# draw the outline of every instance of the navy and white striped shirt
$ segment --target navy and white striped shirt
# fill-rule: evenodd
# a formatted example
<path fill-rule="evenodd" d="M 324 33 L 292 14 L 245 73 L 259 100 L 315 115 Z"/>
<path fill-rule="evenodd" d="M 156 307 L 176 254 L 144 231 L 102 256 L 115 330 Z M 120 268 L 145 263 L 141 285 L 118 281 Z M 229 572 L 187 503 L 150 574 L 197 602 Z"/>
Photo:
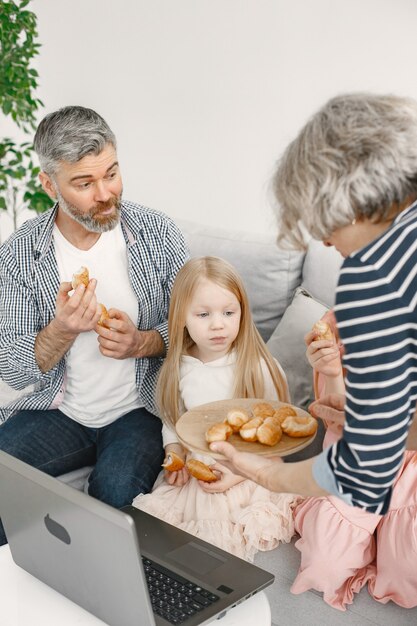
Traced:
<path fill-rule="evenodd" d="M 21 409 L 47 409 L 56 403 L 65 386 L 65 356 L 56 366 L 46 373 L 41 372 L 35 360 L 34 347 L 36 336 L 55 317 L 55 302 L 60 282 L 52 235 L 57 209 L 57 205 L 49 211 L 23 224 L 0 248 L 0 378 L 17 390 L 34 384 L 34 391 L 7 406 L 0 406 L 0 422 Z M 143 330 L 157 330 L 168 345 L 167 320 L 170 295 L 173 282 L 178 271 L 190 255 L 181 232 L 171 219 L 162 213 L 124 200 L 121 209 L 121 226 L 126 241 L 130 281 L 138 300 L 138 314 L 137 327 Z M 157 412 L 154 400 L 154 388 L 162 358 L 136 358 L 136 382 L 141 401 L 153 413 Z"/>
<path fill-rule="evenodd" d="M 417 202 L 398 215 L 391 227 L 372 243 L 346 258 L 341 269 L 336 295 L 335 313 L 341 340 L 346 350 L 343 362 L 346 373 L 346 419 L 343 438 L 325 451 L 315 461 L 313 472 L 316 481 L 325 489 L 350 503 L 374 513 L 383 514 L 388 510 L 393 482 L 402 464 L 408 431 L 416 409 L 417 389 Z"/>

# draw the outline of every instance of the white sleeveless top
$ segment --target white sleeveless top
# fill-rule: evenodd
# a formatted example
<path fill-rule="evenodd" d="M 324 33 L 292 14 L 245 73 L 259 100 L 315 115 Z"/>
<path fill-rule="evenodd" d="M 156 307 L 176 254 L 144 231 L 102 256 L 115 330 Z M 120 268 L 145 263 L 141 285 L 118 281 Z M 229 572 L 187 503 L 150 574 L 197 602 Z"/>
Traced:
<path fill-rule="evenodd" d="M 118 360 L 103 356 L 99 350 L 98 336 L 95 330 L 79 334 L 67 355 L 66 388 L 59 409 L 70 418 L 88 427 L 101 427 L 111 423 L 124 414 L 135 408 L 142 406 L 135 382 L 135 359 L 131 358 Z M 53 234 L 55 252 L 61 281 L 72 281 L 72 275 L 82 266 L 88 267 L 90 278 L 97 279 L 96 295 L 98 302 L 103 303 L 107 309 L 116 308 L 126 313 L 136 326 L 138 315 L 138 302 L 129 280 L 126 244 L 120 224 L 115 229 L 101 234 L 97 242 L 87 251 L 76 248 L 63 236 L 55 224 Z"/>

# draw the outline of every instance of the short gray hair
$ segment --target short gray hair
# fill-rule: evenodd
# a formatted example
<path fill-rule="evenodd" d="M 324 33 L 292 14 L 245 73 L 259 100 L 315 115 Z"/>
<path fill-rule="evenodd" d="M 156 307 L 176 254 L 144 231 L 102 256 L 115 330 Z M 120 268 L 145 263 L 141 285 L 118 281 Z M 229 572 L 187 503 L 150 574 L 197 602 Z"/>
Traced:
<path fill-rule="evenodd" d="M 73 163 L 77 162 L 87 155 L 92 154 L 98 155 L 108 143 L 116 149 L 116 141 L 115 136 L 103 118 L 93 110 L 79 106 L 67 106 L 45 116 L 38 126 L 34 140 L 34 146 L 39 158 L 41 169 L 51 176 L 55 174 L 61 161 Z"/>
<path fill-rule="evenodd" d="M 353 93 L 334 97 L 310 119 L 293 142 L 287 148 L 280 161 L 272 182 L 274 195 L 278 203 L 277 212 L 279 227 L 278 240 L 287 240 L 302 248 L 304 239 L 300 222 L 315 239 L 324 240 L 336 229 L 351 223 L 355 218 L 366 217 L 376 222 L 386 219 L 394 203 L 402 204 L 410 195 L 417 193 L 417 102 L 411 99 L 392 95 L 378 95 L 366 93 Z"/>

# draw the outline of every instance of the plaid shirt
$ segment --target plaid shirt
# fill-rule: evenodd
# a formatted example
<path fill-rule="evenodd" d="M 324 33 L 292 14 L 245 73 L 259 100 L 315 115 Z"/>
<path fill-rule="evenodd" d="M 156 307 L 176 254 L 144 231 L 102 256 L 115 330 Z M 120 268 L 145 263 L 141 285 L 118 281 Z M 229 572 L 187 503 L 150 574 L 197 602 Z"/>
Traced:
<path fill-rule="evenodd" d="M 52 209 L 25 223 L 0 247 L 0 377 L 13 388 L 22 389 L 32 384 L 34 390 L 5 407 L 0 405 L 0 422 L 22 409 L 47 409 L 58 404 L 65 387 L 66 358 L 64 357 L 48 372 L 42 373 L 35 360 L 34 347 L 36 336 L 55 317 L 55 303 L 60 281 L 52 235 L 57 209 L 57 204 Z M 181 232 L 171 219 L 164 214 L 124 200 L 121 209 L 121 224 L 127 247 L 130 282 L 138 300 L 138 314 L 137 327 L 143 330 L 155 329 L 160 333 L 166 345 L 168 344 L 167 321 L 170 293 L 175 276 L 188 257 L 188 250 Z M 157 414 L 154 398 L 154 389 L 162 358 L 136 358 L 136 382 L 141 400 L 148 410 Z"/>

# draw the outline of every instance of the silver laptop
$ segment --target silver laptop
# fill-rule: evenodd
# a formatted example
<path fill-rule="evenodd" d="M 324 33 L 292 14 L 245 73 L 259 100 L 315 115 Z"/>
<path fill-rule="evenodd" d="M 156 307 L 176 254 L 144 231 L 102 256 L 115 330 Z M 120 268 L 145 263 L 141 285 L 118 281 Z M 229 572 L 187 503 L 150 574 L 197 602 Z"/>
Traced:
<path fill-rule="evenodd" d="M 192 626 L 207 623 L 273 582 L 273 575 L 131 506 L 117 510 L 0 451 L 0 514 L 15 563 L 39 579 L 112 626 L 166 626 L 171 623 Z"/>

